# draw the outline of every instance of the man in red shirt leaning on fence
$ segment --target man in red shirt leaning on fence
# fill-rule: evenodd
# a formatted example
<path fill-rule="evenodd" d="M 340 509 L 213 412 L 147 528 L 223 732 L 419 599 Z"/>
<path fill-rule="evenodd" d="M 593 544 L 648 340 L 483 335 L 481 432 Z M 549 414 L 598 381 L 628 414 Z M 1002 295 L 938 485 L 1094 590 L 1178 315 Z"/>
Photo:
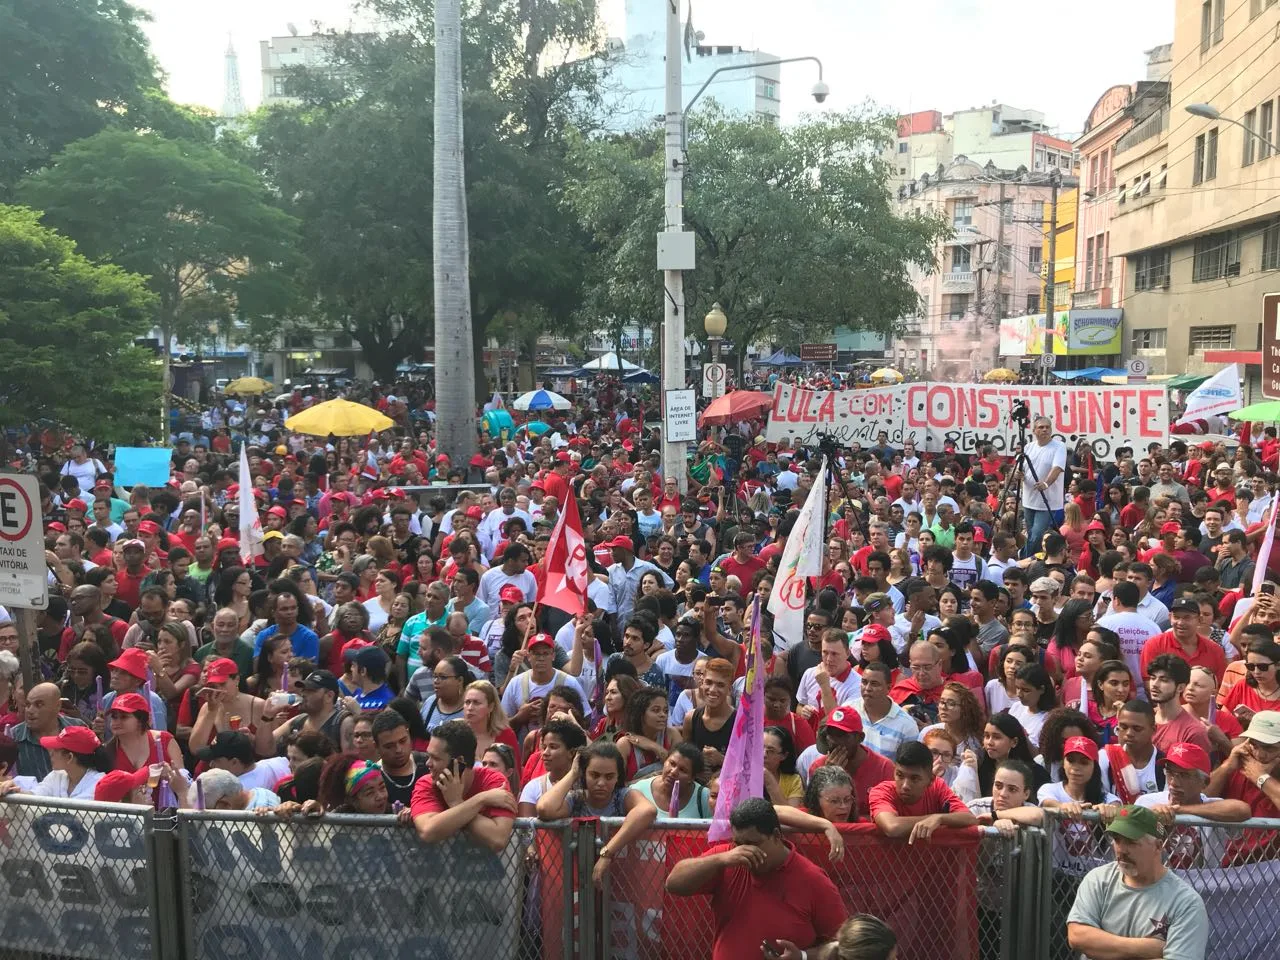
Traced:
<path fill-rule="evenodd" d="M 976 825 L 978 821 L 954 792 L 933 773 L 933 756 L 925 745 L 916 741 L 908 741 L 900 746 L 895 757 L 893 781 L 878 784 L 869 791 L 868 800 L 870 816 L 878 828 L 889 838 L 906 838 L 910 844 L 918 840 L 927 840 L 938 827 L 958 828 Z"/>
<path fill-rule="evenodd" d="M 465 832 L 474 841 L 498 854 L 505 848 L 513 830 L 517 804 L 504 775 L 488 768 L 475 766 L 476 743 L 474 734 L 464 720 L 452 720 L 441 724 L 432 731 L 427 753 L 431 776 L 419 778 L 413 790 L 410 809 L 415 829 L 420 840 L 429 843 L 441 841 Z"/>
<path fill-rule="evenodd" d="M 733 844 L 717 844 L 703 854 L 677 863 L 666 879 L 666 892 L 679 896 L 710 894 L 715 926 L 712 960 L 736 960 L 762 956 L 762 944 L 784 939 L 803 949 L 833 940 L 846 916 L 842 899 L 830 877 L 783 838 L 777 813 L 766 798 L 747 798 L 733 810 L 730 819 L 733 832 Z"/>

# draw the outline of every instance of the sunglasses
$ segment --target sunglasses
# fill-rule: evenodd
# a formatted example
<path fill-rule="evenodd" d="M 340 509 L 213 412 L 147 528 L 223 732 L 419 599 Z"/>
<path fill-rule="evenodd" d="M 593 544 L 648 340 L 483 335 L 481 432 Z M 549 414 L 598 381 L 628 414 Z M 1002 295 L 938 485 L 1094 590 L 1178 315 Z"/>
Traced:
<path fill-rule="evenodd" d="M 1273 663 L 1245 663 L 1244 666 L 1248 672 L 1252 672 L 1259 671 L 1264 672 L 1273 668 L 1276 665 Z"/>

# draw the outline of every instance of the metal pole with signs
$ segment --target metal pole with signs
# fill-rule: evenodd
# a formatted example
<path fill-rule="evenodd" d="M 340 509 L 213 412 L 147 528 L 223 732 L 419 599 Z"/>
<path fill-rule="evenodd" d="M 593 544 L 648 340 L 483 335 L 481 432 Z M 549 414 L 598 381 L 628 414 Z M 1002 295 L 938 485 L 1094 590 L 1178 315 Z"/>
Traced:
<path fill-rule="evenodd" d="M 25 474 L 0 474 L 0 605 L 12 610 L 19 635 L 19 656 L 27 689 L 39 681 L 35 658 L 36 634 L 34 611 L 46 609 L 48 605 L 48 577 L 38 483 L 34 476 Z"/>
<path fill-rule="evenodd" d="M 727 366 L 722 363 L 715 362 L 703 364 L 702 395 L 704 399 L 715 399 L 725 395 L 725 385 L 727 374 Z"/>

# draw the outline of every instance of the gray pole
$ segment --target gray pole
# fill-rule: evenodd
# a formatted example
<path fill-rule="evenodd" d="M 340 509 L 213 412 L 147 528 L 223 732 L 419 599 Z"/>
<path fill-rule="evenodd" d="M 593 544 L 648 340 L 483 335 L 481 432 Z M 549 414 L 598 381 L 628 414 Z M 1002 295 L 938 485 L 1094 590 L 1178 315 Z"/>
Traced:
<path fill-rule="evenodd" d="M 1000 367 L 999 344 L 999 322 L 1003 319 L 1002 302 L 1003 256 L 1005 226 L 1005 220 L 1003 215 L 1006 196 L 1006 183 L 1002 180 L 1000 184 L 999 221 L 998 219 L 997 248 L 994 291 L 993 316 L 995 320 L 996 334 L 996 346 L 993 356 L 992 370 Z"/>
<path fill-rule="evenodd" d="M 1056 286 L 1055 282 L 1056 264 L 1056 237 L 1058 192 L 1060 180 L 1059 173 L 1055 170 L 1050 176 L 1051 194 L 1051 207 L 1048 260 L 1047 266 L 1044 343 L 1043 351 L 1045 355 L 1053 354 L 1053 338 Z M 1042 367 L 1042 383 L 1049 384 L 1050 367 L 1046 365 Z"/>
<path fill-rule="evenodd" d="M 683 233 L 683 182 L 684 159 L 682 147 L 684 125 L 682 83 L 683 42 L 679 0 L 658 0 L 667 6 L 666 31 L 665 124 L 665 215 L 664 235 Z M 664 313 L 662 375 L 665 408 L 667 391 L 685 388 L 685 307 L 683 285 L 683 268 L 692 268 L 692 263 L 669 255 L 664 261 Z M 685 443 L 672 443 L 664 428 L 662 436 L 662 467 L 664 477 L 676 478 L 681 495 L 688 491 Z M 659 236 L 659 250 L 663 248 L 663 237 Z"/>

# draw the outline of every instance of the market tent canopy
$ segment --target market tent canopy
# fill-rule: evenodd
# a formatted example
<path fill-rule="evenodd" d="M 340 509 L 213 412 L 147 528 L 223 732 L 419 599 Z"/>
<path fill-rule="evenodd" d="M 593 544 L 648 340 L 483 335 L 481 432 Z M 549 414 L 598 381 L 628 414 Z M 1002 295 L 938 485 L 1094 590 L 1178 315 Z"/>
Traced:
<path fill-rule="evenodd" d="M 1053 370 L 1053 375 L 1057 378 L 1063 380 L 1071 380 L 1083 378 L 1100 380 L 1104 377 L 1127 377 L 1127 369 L 1120 368 L 1087 367 L 1079 370 L 1061 371 Z"/>
<path fill-rule="evenodd" d="M 1165 381 L 1165 385 L 1170 389 L 1189 391 L 1194 389 L 1209 379 L 1209 375 L 1194 374 L 1184 373 L 1184 374 L 1173 376 Z"/>
<path fill-rule="evenodd" d="M 1267 400 L 1252 404 L 1236 411 L 1231 412 L 1227 415 L 1231 420 L 1243 421 L 1280 422 L 1280 401 L 1272 400 Z"/>
<path fill-rule="evenodd" d="M 646 384 L 650 385 L 659 383 L 661 379 L 646 369 L 640 369 L 625 375 L 622 379 L 624 383 L 629 384 L 642 385 Z"/>
<path fill-rule="evenodd" d="M 802 365 L 803 361 L 797 356 L 787 353 L 782 350 L 778 350 L 768 358 L 758 361 L 759 364 L 765 366 L 791 366 Z"/>
<path fill-rule="evenodd" d="M 611 373 L 616 374 L 620 369 L 625 373 L 637 371 L 641 369 L 638 365 L 619 358 L 615 352 L 608 352 L 593 360 L 583 364 L 580 370 L 592 373 Z"/>

